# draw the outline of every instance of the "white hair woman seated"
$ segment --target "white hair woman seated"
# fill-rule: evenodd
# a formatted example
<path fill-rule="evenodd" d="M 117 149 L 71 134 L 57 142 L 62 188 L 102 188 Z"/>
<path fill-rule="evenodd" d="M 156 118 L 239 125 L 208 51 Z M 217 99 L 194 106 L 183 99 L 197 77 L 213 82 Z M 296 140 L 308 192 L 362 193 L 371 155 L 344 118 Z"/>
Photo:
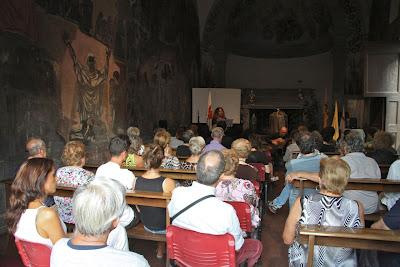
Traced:
<path fill-rule="evenodd" d="M 112 229 L 123 226 L 119 226 L 119 220 L 125 207 L 125 189 L 120 183 L 114 180 L 110 179 L 97 178 L 91 183 L 76 190 L 73 199 L 73 213 L 76 227 L 73 239 L 64 238 L 60 239 L 53 247 L 51 258 L 51 266 L 149 266 L 147 260 L 142 256 L 133 252 L 118 250 L 107 245 L 107 239 Z"/>

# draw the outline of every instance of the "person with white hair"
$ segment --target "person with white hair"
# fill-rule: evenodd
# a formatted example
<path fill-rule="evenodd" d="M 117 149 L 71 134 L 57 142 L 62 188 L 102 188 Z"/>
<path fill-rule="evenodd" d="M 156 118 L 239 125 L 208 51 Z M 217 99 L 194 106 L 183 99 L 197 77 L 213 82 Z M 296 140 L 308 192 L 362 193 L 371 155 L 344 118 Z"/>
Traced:
<path fill-rule="evenodd" d="M 98 178 L 87 185 L 76 189 L 73 199 L 73 213 L 76 227 L 74 237 L 70 239 L 66 238 L 61 239 L 53 246 L 50 262 L 51 266 L 119 266 L 141 266 L 145 267 L 149 266 L 148 262 L 143 256 L 133 252 L 114 249 L 113 247 L 107 245 L 107 240 L 110 233 L 114 228 L 120 227 L 119 220 L 123 212 L 126 205 L 125 198 L 125 188 L 118 182 L 112 179 Z"/>
<path fill-rule="evenodd" d="M 199 159 L 204 147 L 205 147 L 205 142 L 204 138 L 200 136 L 195 136 L 197 137 L 192 137 L 189 141 L 189 148 L 191 152 L 191 156 L 184 161 L 180 162 L 180 169 L 189 170 L 195 170 Z"/>
<path fill-rule="evenodd" d="M 206 145 L 203 151 L 203 153 L 205 153 L 212 150 L 216 150 L 220 151 L 226 148 L 221 144 L 224 134 L 224 130 L 220 127 L 214 127 L 211 132 L 211 135 L 212 139 L 208 145 Z"/>

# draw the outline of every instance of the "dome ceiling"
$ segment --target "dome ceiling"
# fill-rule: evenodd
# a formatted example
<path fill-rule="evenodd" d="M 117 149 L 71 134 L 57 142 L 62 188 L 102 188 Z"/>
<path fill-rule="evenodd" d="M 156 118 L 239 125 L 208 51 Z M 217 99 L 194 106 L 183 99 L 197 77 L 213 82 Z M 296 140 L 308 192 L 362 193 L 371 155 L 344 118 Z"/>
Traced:
<path fill-rule="evenodd" d="M 225 48 L 235 54 L 252 57 L 278 57 L 282 55 L 291 56 L 303 56 L 310 55 L 330 50 L 332 46 L 332 21 L 330 12 L 324 1 L 318 0 L 240 0 L 235 3 L 227 18 L 228 22 L 225 31 Z"/>

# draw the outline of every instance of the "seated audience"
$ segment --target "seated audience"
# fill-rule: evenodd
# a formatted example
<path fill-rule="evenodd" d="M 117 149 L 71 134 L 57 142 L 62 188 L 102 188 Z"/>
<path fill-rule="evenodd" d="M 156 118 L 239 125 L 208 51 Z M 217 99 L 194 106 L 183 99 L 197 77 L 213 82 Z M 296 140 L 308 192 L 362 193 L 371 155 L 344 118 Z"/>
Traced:
<path fill-rule="evenodd" d="M 383 131 L 379 131 L 374 135 L 373 142 L 373 150 L 365 154 L 367 155 L 367 156 L 372 158 L 379 164 L 386 164 L 390 165 L 391 164 L 398 159 L 396 150 L 392 147 L 394 143 L 394 141 L 393 136 L 389 133 Z"/>
<path fill-rule="evenodd" d="M 300 151 L 300 150 L 296 142 L 297 142 L 296 140 L 298 139 L 300 134 L 298 130 L 296 129 L 292 131 L 289 140 L 290 140 L 290 144 L 286 147 L 285 155 L 284 153 L 283 160 L 285 162 L 287 162 L 295 158 L 299 155 Z"/>
<path fill-rule="evenodd" d="M 323 139 L 321 135 L 318 131 L 313 131 L 312 130 L 311 135 L 314 140 L 315 144 L 315 148 L 319 153 L 320 151 L 320 150 L 323 144 Z"/>
<path fill-rule="evenodd" d="M 179 169 L 180 164 L 178 158 L 172 155 L 172 150 L 170 146 L 169 147 L 170 139 L 170 134 L 164 129 L 159 129 L 156 133 L 153 140 L 153 143 L 160 146 L 163 149 L 164 157 L 162 161 L 161 168 L 174 169 Z"/>
<path fill-rule="evenodd" d="M 221 144 L 225 147 L 229 149 L 231 148 L 231 145 L 234 140 L 231 136 L 231 131 L 228 131 L 227 129 L 227 125 L 226 121 L 222 120 L 223 121 L 219 121 L 216 123 L 216 127 L 219 127 L 223 129 L 224 133 L 223 138 L 222 136 Z"/>
<path fill-rule="evenodd" d="M 204 139 L 200 136 L 195 136 L 197 137 L 192 137 L 189 142 L 189 147 L 191 152 L 191 156 L 184 161 L 183 160 L 180 164 L 180 169 L 189 170 L 195 170 L 196 168 L 197 163 L 199 159 L 203 149 L 205 147 L 205 143 Z"/>
<path fill-rule="evenodd" d="M 190 156 L 191 154 L 191 152 L 189 146 L 189 142 L 192 137 L 194 137 L 194 135 L 193 131 L 189 129 L 184 132 L 182 136 L 182 138 L 183 142 L 185 143 L 177 147 L 176 152 L 176 156 L 179 157 L 186 158 Z"/>
<path fill-rule="evenodd" d="M 120 250 L 114 248 L 107 245 L 107 240 L 112 229 L 118 227 L 119 223 L 119 219 L 123 212 L 126 205 L 125 200 L 125 188 L 115 180 L 102 178 L 97 178 L 88 185 L 76 189 L 73 199 L 73 213 L 76 225 L 75 233 L 73 238 L 63 238 L 58 241 L 53 248 L 51 256 L 51 266 L 67 266 L 125 266 L 137 266 L 146 267 L 150 266 L 144 257 L 133 252 Z"/>
<path fill-rule="evenodd" d="M 252 134 L 249 136 L 249 140 L 251 144 L 251 150 L 246 160 L 246 163 L 261 163 L 265 165 L 266 165 L 270 162 L 269 161 L 265 152 L 263 151 L 262 150 L 261 140 L 259 136 L 255 134 Z"/>
<path fill-rule="evenodd" d="M 142 155 L 144 151 L 143 141 L 142 140 L 140 136 L 140 130 L 136 127 L 129 127 L 127 130 L 127 135 L 129 139 L 130 143 L 130 145 L 128 151 L 128 155 L 125 161 L 125 165 L 126 167 L 131 169 L 136 167 L 140 168 L 144 166 L 143 161 Z"/>
<path fill-rule="evenodd" d="M 111 155 L 110 161 L 98 167 L 96 173 L 96 177 L 103 177 L 117 180 L 129 190 L 133 190 L 135 183 L 135 177 L 133 173 L 127 169 L 122 169 L 121 167 L 126 158 L 128 154 L 127 150 L 128 148 L 128 144 L 123 138 L 116 136 L 111 139 L 109 146 L 109 151 Z"/>
<path fill-rule="evenodd" d="M 224 133 L 223 129 L 220 127 L 216 127 L 212 129 L 211 136 L 212 139 L 208 145 L 206 145 L 203 151 L 203 153 L 205 153 L 212 150 L 217 150 L 219 151 L 226 148 L 221 144 L 221 143 Z"/>
<path fill-rule="evenodd" d="M 400 199 L 390 209 L 388 213 L 382 218 L 378 221 L 372 224 L 371 228 L 375 229 L 392 230 L 400 230 Z M 387 267 L 391 267 L 400 266 L 400 254 L 396 253 L 378 252 L 378 257 L 380 266 Z"/>
<path fill-rule="evenodd" d="M 28 153 L 29 154 L 28 159 L 35 158 L 46 158 L 47 154 L 46 144 L 45 143 L 42 139 L 34 137 L 31 138 L 30 137 L 26 143 L 26 150 Z"/>
<path fill-rule="evenodd" d="M 128 145 L 126 140 L 117 136 L 112 138 L 109 145 L 109 150 L 111 155 L 111 159 L 109 162 L 102 165 L 97 169 L 95 179 L 104 178 L 115 180 L 121 183 L 126 189 L 131 190 L 135 188 L 136 179 L 133 173 L 127 169 L 122 169 L 121 167 L 126 158 Z M 135 213 L 132 207 L 126 205 L 122 215 L 119 220 L 119 226 L 112 231 L 111 232 L 107 241 L 108 245 L 115 248 L 128 251 L 129 249 L 126 231 L 122 227 L 130 228 L 136 224 L 137 220 L 135 220 Z"/>
<path fill-rule="evenodd" d="M 379 167 L 375 160 L 371 158 L 366 156 L 363 152 L 364 147 L 364 143 L 363 139 L 360 135 L 355 132 L 351 132 L 345 136 L 341 143 L 341 148 L 344 155 L 346 155 L 341 158 L 349 164 L 351 171 L 350 178 L 356 179 L 357 178 L 371 178 L 380 179 L 381 175 Z M 379 201 L 377 192 L 372 191 L 352 190 L 347 190 L 342 194 L 348 198 L 362 203 L 365 210 L 365 214 L 370 214 L 376 212 L 378 208 Z"/>
<path fill-rule="evenodd" d="M 239 159 L 236 153 L 232 150 L 225 149 L 221 151 L 224 156 L 225 164 L 224 171 L 221 176 L 218 184 L 216 188 L 216 197 L 224 201 L 236 201 L 245 202 L 250 205 L 252 218 L 252 223 L 253 227 L 257 227 L 260 223 L 260 219 L 257 208 L 258 204 L 258 197 L 255 190 L 254 185 L 248 180 L 239 179 L 235 177 L 236 171 L 238 167 L 239 163 Z"/>
<path fill-rule="evenodd" d="M 58 169 L 56 173 L 56 180 L 58 185 L 77 188 L 77 187 L 88 184 L 94 177 L 93 173 L 82 168 L 85 164 L 85 145 L 78 141 L 70 141 L 65 145 L 61 159 L 61 160 L 64 165 L 64 167 Z M 55 196 L 54 199 L 59 213 L 62 220 L 67 223 L 74 224 L 74 220 L 72 214 L 72 199 L 69 197 L 63 197 Z"/>
<path fill-rule="evenodd" d="M 13 234 L 17 238 L 31 242 L 43 244 L 51 248 L 57 241 L 65 236 L 66 228 L 64 224 L 60 219 L 56 210 L 45 206 L 44 202 L 48 194 L 53 194 L 56 190 L 56 183 L 54 162 L 50 159 L 42 158 L 31 158 L 24 162 L 19 169 L 15 178 L 11 186 L 11 194 L 9 200 L 10 206 L 6 214 L 6 219 L 9 232 Z"/>
<path fill-rule="evenodd" d="M 182 136 L 185 130 L 185 128 L 181 126 L 176 129 L 176 132 L 174 128 L 171 133 L 174 136 L 171 136 L 170 145 L 171 148 L 173 149 L 177 149 L 177 147 L 184 144 L 184 142 L 182 140 Z"/>
<path fill-rule="evenodd" d="M 394 193 L 395 192 L 391 193 L 384 192 L 381 201 L 381 203 L 385 205 L 389 211 L 390 210 L 400 198 L 400 192 Z M 387 177 L 387 179 L 392 180 L 400 180 L 400 160 L 397 160 L 391 164 Z"/>
<path fill-rule="evenodd" d="M 236 213 L 233 207 L 215 197 L 215 188 L 218 184 L 220 175 L 223 173 L 225 165 L 224 158 L 221 152 L 217 151 L 210 151 L 201 155 L 196 169 L 197 179 L 190 187 L 177 187 L 173 192 L 171 200 L 168 206 L 169 214 L 173 220 L 171 224 L 187 229 L 203 233 L 219 235 L 227 233 L 231 234 L 235 240 L 235 248 L 237 252 L 236 259 L 236 264 L 241 264 L 247 260 L 247 266 L 251 267 L 255 265 L 259 258 L 262 252 L 262 244 L 259 240 L 249 239 L 244 239 Z M 195 201 L 204 198 L 204 199 L 175 217 L 176 214 Z"/>
<path fill-rule="evenodd" d="M 305 131 L 300 133 L 297 142 L 300 149 L 300 153 L 297 159 L 290 160 L 286 164 L 287 176 L 293 172 L 319 172 L 320 164 L 320 160 L 326 155 L 321 155 L 316 149 L 315 141 L 311 134 L 311 133 Z M 274 201 L 268 203 L 268 208 L 272 213 L 276 213 L 286 202 L 289 198 L 289 206 L 291 207 L 299 194 L 299 190 L 293 187 L 293 185 L 288 181 L 278 197 L 273 200 Z M 315 193 L 315 189 L 305 189 L 303 194 L 309 195 Z"/>
<path fill-rule="evenodd" d="M 323 143 L 320 149 L 320 152 L 324 153 L 325 152 L 336 152 L 336 146 L 334 141 L 333 138 L 335 131 L 335 129 L 334 128 L 330 126 L 331 127 L 324 127 L 326 128 L 322 129 L 321 134 L 323 139 Z"/>
<path fill-rule="evenodd" d="M 248 180 L 252 180 L 257 179 L 258 175 L 258 170 L 254 167 L 246 163 L 247 158 L 251 150 L 251 146 L 250 142 L 246 139 L 242 138 L 240 138 L 235 140 L 232 144 L 232 150 L 234 150 L 238 156 L 239 160 L 239 164 L 236 173 L 236 177 L 242 179 Z"/>
<path fill-rule="evenodd" d="M 175 184 L 174 180 L 167 178 L 161 176 L 159 171 L 164 155 L 163 150 L 159 145 L 152 144 L 145 149 L 144 157 L 145 168 L 148 170 L 141 176 L 137 177 L 136 185 L 135 190 L 170 193 L 175 188 Z M 139 206 L 138 208 L 140 213 L 141 221 L 143 222 L 145 230 L 157 234 L 165 234 L 166 230 L 166 212 L 165 208 L 152 207 L 146 206 Z M 157 253 L 157 258 L 162 258 L 164 251 L 164 242 L 159 242 Z"/>
<path fill-rule="evenodd" d="M 302 225 L 313 224 L 328 226 L 355 227 L 363 227 L 364 223 L 362 204 L 361 206 L 355 201 L 343 197 L 342 194 L 347 184 L 350 173 L 350 168 L 346 162 L 340 159 L 334 158 L 325 158 L 321 160 L 320 175 L 320 193 L 309 196 L 305 196 L 297 199 L 291 209 L 284 228 L 283 237 L 284 243 L 290 246 L 288 252 L 290 266 L 307 266 L 307 248 L 296 241 L 296 231 L 298 224 Z M 321 246 L 315 246 L 314 251 L 313 266 L 357 266 L 356 252 L 350 248 L 341 248 Z"/>

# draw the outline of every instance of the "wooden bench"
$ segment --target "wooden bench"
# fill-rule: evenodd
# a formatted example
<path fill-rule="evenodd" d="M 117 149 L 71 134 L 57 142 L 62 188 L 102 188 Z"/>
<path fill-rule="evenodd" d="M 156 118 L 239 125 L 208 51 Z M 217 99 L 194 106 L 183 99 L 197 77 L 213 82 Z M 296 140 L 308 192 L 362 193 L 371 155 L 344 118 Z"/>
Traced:
<path fill-rule="evenodd" d="M 367 191 L 388 192 L 400 192 L 400 181 L 395 180 L 379 179 L 370 179 L 366 178 L 358 179 L 354 179 L 350 178 L 346 187 L 346 190 L 363 190 Z M 302 196 L 305 188 L 315 188 L 318 184 L 313 181 L 305 179 L 301 179 L 299 180 L 295 180 L 293 184 L 296 187 L 300 189 L 300 196 Z M 365 221 L 377 221 L 383 216 L 386 211 L 380 211 L 370 214 L 365 214 Z"/>
<path fill-rule="evenodd" d="M 300 229 L 298 240 L 301 244 L 308 244 L 308 251 L 307 266 L 311 267 L 313 263 L 314 247 L 316 245 L 334 247 L 344 247 L 358 249 L 376 250 L 389 252 L 400 253 L 400 230 L 381 230 L 365 228 L 351 228 L 327 226 L 307 225 L 302 225 Z"/>
<path fill-rule="evenodd" d="M 192 181 L 197 180 L 196 172 L 192 170 L 172 169 L 160 169 L 160 174 L 164 177 L 169 178 L 175 180 L 190 180 Z M 147 169 L 145 168 L 132 168 L 134 169 L 127 168 L 135 174 L 135 176 L 142 176 Z M 84 168 L 94 173 L 95 173 L 98 167 L 96 166 L 89 165 L 85 165 Z"/>

